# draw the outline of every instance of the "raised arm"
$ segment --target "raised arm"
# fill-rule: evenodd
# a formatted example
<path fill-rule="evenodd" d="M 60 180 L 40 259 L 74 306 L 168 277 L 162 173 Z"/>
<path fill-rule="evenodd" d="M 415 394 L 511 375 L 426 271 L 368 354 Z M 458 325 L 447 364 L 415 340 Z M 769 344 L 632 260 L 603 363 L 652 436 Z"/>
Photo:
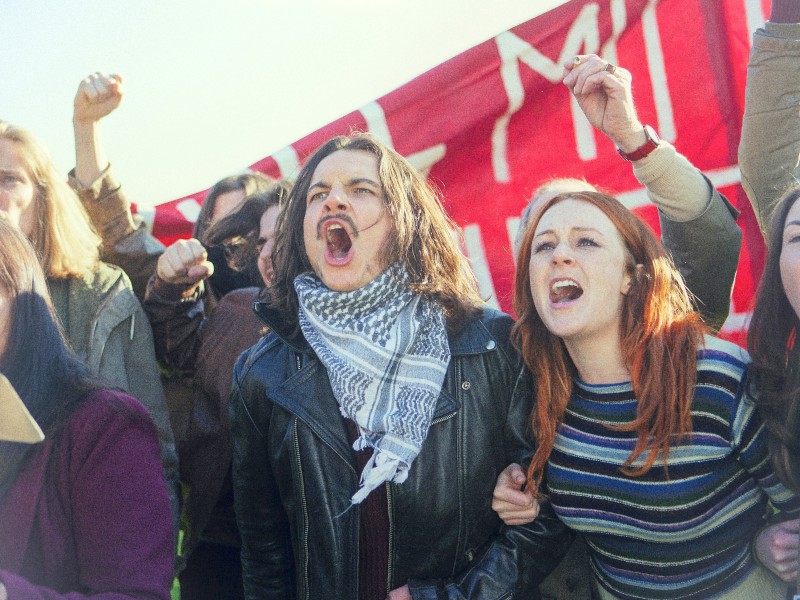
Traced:
<path fill-rule="evenodd" d="M 767 231 L 774 206 L 788 188 L 797 184 L 800 173 L 800 116 L 797 99 L 800 94 L 800 0 L 773 0 L 770 19 L 765 26 L 754 33 L 747 75 L 745 107 L 739 153 L 739 164 L 742 176 L 742 184 L 748 196 L 763 234 Z"/>
<path fill-rule="evenodd" d="M 185 371 L 193 371 L 201 343 L 200 332 L 206 317 L 204 303 L 200 298 L 202 282 L 214 272 L 214 266 L 207 259 L 207 252 L 198 240 L 192 238 L 187 240 L 178 240 L 168 247 L 158 259 L 156 273 L 148 283 L 143 306 L 152 327 L 157 358 L 169 367 Z"/>
<path fill-rule="evenodd" d="M 658 207 L 664 245 L 671 255 L 692 293 L 698 298 L 700 311 L 711 326 L 718 329 L 728 315 L 732 288 L 743 235 L 736 224 L 737 210 L 713 188 L 707 178 L 670 144 L 660 139 L 652 128 L 644 126 L 638 118 L 633 101 L 631 73 L 624 68 L 611 65 L 596 55 L 583 55 L 565 66 L 564 84 L 569 88 L 592 126 L 602 132 L 615 144 L 623 158 L 630 161 L 638 181 L 646 186 L 649 198 Z"/>
<path fill-rule="evenodd" d="M 95 73 L 82 80 L 75 95 L 73 113 L 73 125 L 75 141 L 76 167 L 69 175 L 69 182 L 80 198 L 96 230 L 101 234 L 103 241 L 103 259 L 122 268 L 130 278 L 138 299 L 143 300 L 147 281 L 154 272 L 158 258 L 164 250 L 164 246 L 149 233 L 142 218 L 131 213 L 131 204 L 114 177 L 104 148 L 100 121 L 119 107 L 123 97 L 122 77 Z"/>

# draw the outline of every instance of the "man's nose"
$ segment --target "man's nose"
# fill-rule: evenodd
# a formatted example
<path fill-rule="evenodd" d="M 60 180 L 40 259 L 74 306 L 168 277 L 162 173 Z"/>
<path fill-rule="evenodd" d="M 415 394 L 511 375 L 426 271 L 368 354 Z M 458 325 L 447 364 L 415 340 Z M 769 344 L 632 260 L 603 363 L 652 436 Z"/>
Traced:
<path fill-rule="evenodd" d="M 341 185 L 335 184 L 337 185 L 332 186 L 325 199 L 324 206 L 325 209 L 331 212 L 341 212 L 347 210 L 349 203 L 346 192 Z"/>

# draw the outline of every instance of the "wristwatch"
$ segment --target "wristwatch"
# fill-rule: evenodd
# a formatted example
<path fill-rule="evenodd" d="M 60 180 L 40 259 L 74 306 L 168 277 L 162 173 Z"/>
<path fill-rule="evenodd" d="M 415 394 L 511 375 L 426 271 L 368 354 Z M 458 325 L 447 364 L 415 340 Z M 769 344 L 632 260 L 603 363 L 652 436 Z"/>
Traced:
<path fill-rule="evenodd" d="M 627 161 L 631 162 L 639 160 L 648 156 L 651 152 L 657 148 L 660 142 L 660 138 L 651 126 L 645 125 L 643 129 L 646 137 L 645 143 L 631 152 L 627 153 L 617 147 L 617 151 L 621 157 Z"/>

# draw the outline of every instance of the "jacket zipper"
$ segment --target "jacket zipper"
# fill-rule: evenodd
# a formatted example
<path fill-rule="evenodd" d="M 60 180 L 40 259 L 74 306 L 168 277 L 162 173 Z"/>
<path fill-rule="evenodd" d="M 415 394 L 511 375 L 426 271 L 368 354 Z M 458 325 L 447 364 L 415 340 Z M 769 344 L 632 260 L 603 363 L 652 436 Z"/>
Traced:
<path fill-rule="evenodd" d="M 394 532 L 393 505 L 392 489 L 389 481 L 385 482 L 387 498 L 387 506 L 389 525 L 388 556 L 387 577 L 387 598 L 392 589 L 393 573 Z"/>
<path fill-rule="evenodd" d="M 308 573 L 309 548 L 308 539 L 308 529 L 309 517 L 307 507 L 307 502 L 304 484 L 299 443 L 299 435 L 296 417 L 293 424 L 294 436 L 295 454 L 299 475 L 301 506 L 303 521 L 303 557 L 304 561 L 303 568 L 303 581 L 304 585 L 303 596 L 308 600 L 310 592 L 310 585 Z M 295 355 L 298 372 L 302 367 L 301 358 L 298 352 Z"/>
<path fill-rule="evenodd" d="M 431 421 L 431 426 L 435 425 L 451 418 L 455 416 L 456 415 L 456 411 L 453 412 L 442 416 L 435 419 Z"/>
<path fill-rule="evenodd" d="M 303 581 L 304 585 L 303 594 L 304 598 L 308 599 L 310 586 L 308 571 L 309 550 L 308 537 L 308 529 L 309 517 L 307 507 L 307 500 L 304 485 L 298 434 L 297 419 L 296 417 L 293 424 L 295 452 L 299 476 L 301 507 L 303 519 L 303 562 Z"/>

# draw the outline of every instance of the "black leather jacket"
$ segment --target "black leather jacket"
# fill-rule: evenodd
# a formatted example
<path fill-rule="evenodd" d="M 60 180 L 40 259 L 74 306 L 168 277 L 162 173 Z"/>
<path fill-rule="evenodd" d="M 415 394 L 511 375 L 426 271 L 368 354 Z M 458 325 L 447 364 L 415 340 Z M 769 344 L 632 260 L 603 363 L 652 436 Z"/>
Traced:
<path fill-rule="evenodd" d="M 390 529 L 389 590 L 408 583 L 413 599 L 538 599 L 538 584 L 561 559 L 572 536 L 546 504 L 539 517 L 528 526 L 503 527 L 490 505 L 497 474 L 511 462 L 526 462 L 531 453 L 528 425 L 531 401 L 530 385 L 509 339 L 511 317 L 489 310 L 449 340 L 452 357 L 428 435 L 403 484 L 387 483 Z M 274 332 L 241 356 L 235 370 L 230 410 L 234 445 L 233 475 L 236 509 L 241 536 L 245 591 L 247 599 L 359 600 L 359 506 L 348 507 L 359 480 L 354 454 L 325 369 L 302 336 L 281 339 L 280 328 L 263 305 L 257 303 L 256 310 Z"/>

